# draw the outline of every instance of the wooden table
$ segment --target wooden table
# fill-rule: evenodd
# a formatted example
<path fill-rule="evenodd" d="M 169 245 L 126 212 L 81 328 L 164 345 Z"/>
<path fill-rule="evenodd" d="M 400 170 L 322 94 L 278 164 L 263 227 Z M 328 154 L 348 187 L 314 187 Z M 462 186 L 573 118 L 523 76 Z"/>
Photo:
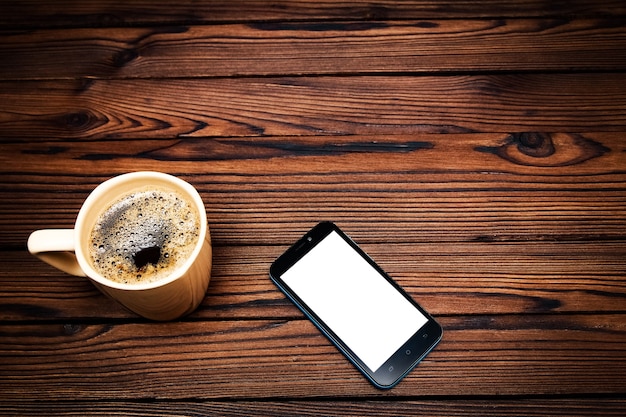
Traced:
<path fill-rule="evenodd" d="M 91 0 L 67 3 L 26 0 L 0 3 L 0 412 L 4 415 L 427 415 L 564 415 L 626 415 L 626 5 L 622 0 L 556 1 L 339 1 L 180 1 L 174 2 Z M 83 200 L 97 184 L 119 173 L 153 169 L 177 175 L 197 186 L 205 203 L 214 247 L 212 282 L 200 309 L 183 319 L 166 323 L 151 322 L 131 314 L 101 294 L 87 280 L 60 273 L 27 253 L 25 243 L 32 230 L 54 227 L 71 228 Z M 302 234 L 321 219 L 336 221 L 445 327 L 442 343 L 396 388 L 384 392 L 372 387 L 269 281 L 268 265 Z"/>

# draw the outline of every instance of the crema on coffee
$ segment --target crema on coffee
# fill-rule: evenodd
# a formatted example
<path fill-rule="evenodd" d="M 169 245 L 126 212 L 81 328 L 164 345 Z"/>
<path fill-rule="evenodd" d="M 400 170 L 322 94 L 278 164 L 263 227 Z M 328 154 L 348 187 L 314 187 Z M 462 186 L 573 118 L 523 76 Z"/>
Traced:
<path fill-rule="evenodd" d="M 90 241 L 90 258 L 92 266 L 99 274 L 113 281 L 129 284 L 143 284 L 157 281 L 168 276 L 185 263 L 196 246 L 200 230 L 199 217 L 194 205 L 182 195 L 170 190 L 147 188 L 123 196 L 116 201 L 99 216 L 92 231 Z"/>

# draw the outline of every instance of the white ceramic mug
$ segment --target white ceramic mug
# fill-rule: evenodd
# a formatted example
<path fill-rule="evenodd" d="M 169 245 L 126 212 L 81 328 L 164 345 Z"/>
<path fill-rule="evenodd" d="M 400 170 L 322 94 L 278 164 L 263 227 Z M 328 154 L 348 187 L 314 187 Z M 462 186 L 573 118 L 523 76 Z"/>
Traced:
<path fill-rule="evenodd" d="M 102 291 L 132 311 L 144 317 L 154 320 L 172 320 L 190 313 L 195 310 L 204 298 L 209 283 L 212 261 L 212 251 L 204 204 L 196 189 L 188 183 L 176 177 L 167 174 L 155 172 L 135 172 L 115 177 L 104 182 L 94 189 L 83 204 L 78 214 L 74 229 L 46 229 L 33 232 L 28 239 L 28 248 L 30 252 L 56 268 L 73 275 L 87 277 Z M 177 192 L 186 198 L 196 209 L 199 216 L 198 239 L 191 253 L 182 266 L 175 269 L 167 276 L 154 282 L 127 284 L 115 281 L 96 271 L 89 261 L 89 249 L 91 233 L 98 219 L 107 208 L 124 196 L 138 190 L 152 187 Z"/>

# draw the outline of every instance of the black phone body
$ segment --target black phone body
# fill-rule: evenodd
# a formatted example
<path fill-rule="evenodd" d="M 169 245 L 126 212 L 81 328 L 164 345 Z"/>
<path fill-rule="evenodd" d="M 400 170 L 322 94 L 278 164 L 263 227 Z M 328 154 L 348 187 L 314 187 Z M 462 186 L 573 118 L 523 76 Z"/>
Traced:
<path fill-rule="evenodd" d="M 329 339 L 376 387 L 384 389 L 393 387 L 435 347 L 442 337 L 442 327 L 397 284 L 354 242 L 332 222 L 321 222 L 307 233 L 272 264 L 269 274 L 272 280 Z"/>

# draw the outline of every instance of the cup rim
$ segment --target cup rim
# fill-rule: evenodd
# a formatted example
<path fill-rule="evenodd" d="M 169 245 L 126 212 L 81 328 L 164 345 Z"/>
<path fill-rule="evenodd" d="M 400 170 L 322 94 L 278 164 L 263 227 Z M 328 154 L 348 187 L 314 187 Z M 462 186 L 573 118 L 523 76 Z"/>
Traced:
<path fill-rule="evenodd" d="M 75 252 L 78 263 L 87 277 L 107 287 L 124 290 L 145 290 L 164 286 L 182 277 L 191 267 L 198 257 L 203 247 L 207 234 L 208 229 L 205 206 L 197 190 L 191 184 L 173 175 L 155 171 L 137 171 L 123 174 L 113 177 L 99 184 L 88 196 L 81 207 L 78 214 L 74 229 L 75 247 Z M 85 239 L 89 239 L 92 230 L 84 230 L 93 226 L 87 223 L 88 216 L 94 210 L 98 211 L 98 216 L 113 203 L 115 199 L 128 193 L 128 191 L 122 191 L 115 197 L 102 201 L 105 195 L 115 188 L 132 181 L 138 182 L 137 189 L 156 183 L 164 184 L 181 191 L 192 200 L 198 212 L 200 224 L 197 242 L 192 252 L 183 264 L 166 277 L 152 282 L 131 284 L 118 282 L 107 278 L 95 270 L 88 260 L 88 254 L 84 250 Z"/>

